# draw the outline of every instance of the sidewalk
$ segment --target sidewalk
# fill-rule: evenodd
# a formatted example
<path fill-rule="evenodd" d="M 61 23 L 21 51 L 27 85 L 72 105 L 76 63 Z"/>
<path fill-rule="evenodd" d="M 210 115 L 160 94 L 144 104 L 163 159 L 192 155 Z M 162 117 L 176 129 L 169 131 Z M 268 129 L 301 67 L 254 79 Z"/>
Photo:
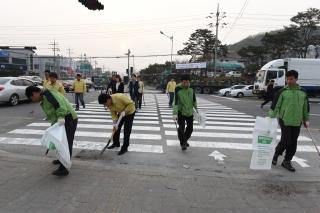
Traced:
<path fill-rule="evenodd" d="M 21 155 L 0 151 L 0 213 L 43 213 L 48 212 L 107 213 L 126 212 L 130 213 L 141 212 L 159 213 L 196 212 L 222 212 L 251 213 L 282 212 L 299 213 L 303 212 L 318 213 L 320 208 L 319 200 L 320 182 L 309 182 L 281 181 L 281 177 L 271 179 L 266 175 L 252 179 L 243 175 L 227 174 L 220 170 L 207 171 L 207 175 L 199 171 L 193 171 L 180 168 L 161 167 L 149 169 L 146 165 L 138 167 L 123 160 L 118 164 L 111 165 L 108 159 L 103 159 L 92 161 L 73 160 L 73 167 L 69 176 L 64 178 L 58 178 L 49 174 L 56 168 L 50 163 L 52 159 L 26 155 Z M 288 176 L 293 175 L 288 172 Z"/>

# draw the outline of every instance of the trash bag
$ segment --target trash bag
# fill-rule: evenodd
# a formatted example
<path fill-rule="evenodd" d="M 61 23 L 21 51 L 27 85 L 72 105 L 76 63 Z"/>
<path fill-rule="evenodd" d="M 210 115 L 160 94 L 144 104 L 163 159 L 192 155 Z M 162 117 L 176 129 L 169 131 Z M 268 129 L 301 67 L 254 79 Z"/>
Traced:
<path fill-rule="evenodd" d="M 194 120 L 198 121 L 199 125 L 204 128 L 205 128 L 206 122 L 206 113 L 197 111 L 194 111 Z"/>
<path fill-rule="evenodd" d="M 56 124 L 47 129 L 44 134 L 41 140 L 41 144 L 48 149 L 54 151 L 58 160 L 60 161 L 67 170 L 70 170 L 71 166 L 71 162 L 68 144 L 65 128 L 65 126 L 60 126 Z"/>
<path fill-rule="evenodd" d="M 261 170 L 270 170 L 276 142 L 277 134 L 278 122 L 276 118 L 262 117 L 257 117 L 256 119 L 255 126 L 253 132 L 253 138 L 252 145 L 253 151 L 251 160 L 250 169 Z"/>

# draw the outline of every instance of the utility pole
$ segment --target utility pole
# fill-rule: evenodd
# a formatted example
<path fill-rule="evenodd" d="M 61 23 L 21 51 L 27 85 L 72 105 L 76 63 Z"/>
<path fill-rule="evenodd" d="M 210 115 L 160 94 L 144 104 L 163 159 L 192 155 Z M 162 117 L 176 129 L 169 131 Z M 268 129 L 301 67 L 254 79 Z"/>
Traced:
<path fill-rule="evenodd" d="M 133 68 L 135 71 L 135 57 L 136 56 L 132 55 L 133 61 Z"/>
<path fill-rule="evenodd" d="M 219 3 L 218 3 L 216 15 L 216 26 L 215 24 L 216 28 L 215 43 L 214 59 L 214 76 L 216 79 L 216 65 L 217 55 L 218 43 L 218 39 L 219 23 L 219 18 L 220 14 L 219 9 Z"/>
<path fill-rule="evenodd" d="M 128 51 L 129 52 L 125 55 L 128 55 L 128 76 L 130 79 L 130 56 L 131 52 L 129 48 Z"/>
<path fill-rule="evenodd" d="M 54 71 L 57 71 L 56 56 L 56 52 L 61 50 L 58 48 L 58 44 L 59 45 L 54 39 L 54 42 L 49 44 L 49 45 L 53 47 L 49 49 L 52 49 L 54 54 L 54 59 L 53 57 L 54 61 Z M 60 73 L 57 74 L 60 75 Z"/>
<path fill-rule="evenodd" d="M 70 49 L 67 49 L 69 57 L 69 66 L 71 69 L 72 63 L 71 62 L 72 58 L 71 60 L 72 49 L 68 48 Z"/>

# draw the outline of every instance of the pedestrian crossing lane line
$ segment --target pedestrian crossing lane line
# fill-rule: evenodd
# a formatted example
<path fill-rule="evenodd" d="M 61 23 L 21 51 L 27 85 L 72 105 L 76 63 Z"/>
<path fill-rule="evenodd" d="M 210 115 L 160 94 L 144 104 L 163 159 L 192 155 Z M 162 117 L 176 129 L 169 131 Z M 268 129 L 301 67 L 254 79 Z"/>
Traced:
<path fill-rule="evenodd" d="M 197 137 L 216 138 L 223 138 L 242 139 L 252 139 L 254 135 L 250 134 L 237 133 L 221 132 L 197 132 L 195 131 L 192 133 L 192 137 Z M 178 132 L 174 131 L 165 131 L 165 135 L 170 136 L 176 136 Z M 307 142 L 311 141 L 311 139 L 307 137 L 303 136 L 299 136 L 298 141 L 303 141 Z M 277 139 L 278 141 L 281 137 L 279 134 L 277 137 Z"/>
<path fill-rule="evenodd" d="M 150 153 L 158 154 L 162 154 L 164 153 L 162 145 L 156 145 L 140 144 L 130 143 L 130 145 L 128 148 L 129 152 Z M 18 138 L 0 137 L 0 144 L 15 145 L 25 145 L 42 146 L 40 142 L 40 139 L 30 138 Z M 87 150 L 95 150 L 100 151 L 105 147 L 106 143 L 107 142 L 99 142 L 81 141 L 75 140 L 74 143 L 73 147 L 74 149 Z M 119 151 L 119 149 L 115 149 L 113 150 L 108 150 L 111 151 Z"/>
<path fill-rule="evenodd" d="M 82 131 L 78 131 L 77 129 L 75 136 L 78 137 L 83 137 L 102 138 L 106 138 L 111 136 L 111 133 L 101 132 Z M 45 131 L 46 130 L 30 129 L 15 129 L 17 130 L 10 131 L 9 134 L 13 134 L 32 135 L 43 135 Z M 144 134 L 132 133 L 130 137 L 132 139 L 151 140 L 161 140 L 162 138 L 162 136 L 157 134 Z M 121 138 L 123 138 L 123 134 L 121 134 Z"/>

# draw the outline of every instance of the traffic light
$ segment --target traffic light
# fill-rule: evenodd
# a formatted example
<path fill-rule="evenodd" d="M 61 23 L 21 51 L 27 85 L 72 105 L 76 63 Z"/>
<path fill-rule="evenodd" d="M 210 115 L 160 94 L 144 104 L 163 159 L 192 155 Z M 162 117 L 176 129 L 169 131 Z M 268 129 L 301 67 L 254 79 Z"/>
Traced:
<path fill-rule="evenodd" d="M 130 77 L 133 73 L 133 67 L 130 67 Z"/>
<path fill-rule="evenodd" d="M 79 0 L 79 2 L 83 4 L 86 7 L 91 10 L 102 10 L 104 9 L 104 5 L 102 4 L 97 0 Z"/>
<path fill-rule="evenodd" d="M 128 76 L 129 74 L 128 69 L 126 69 L 126 72 Z"/>

